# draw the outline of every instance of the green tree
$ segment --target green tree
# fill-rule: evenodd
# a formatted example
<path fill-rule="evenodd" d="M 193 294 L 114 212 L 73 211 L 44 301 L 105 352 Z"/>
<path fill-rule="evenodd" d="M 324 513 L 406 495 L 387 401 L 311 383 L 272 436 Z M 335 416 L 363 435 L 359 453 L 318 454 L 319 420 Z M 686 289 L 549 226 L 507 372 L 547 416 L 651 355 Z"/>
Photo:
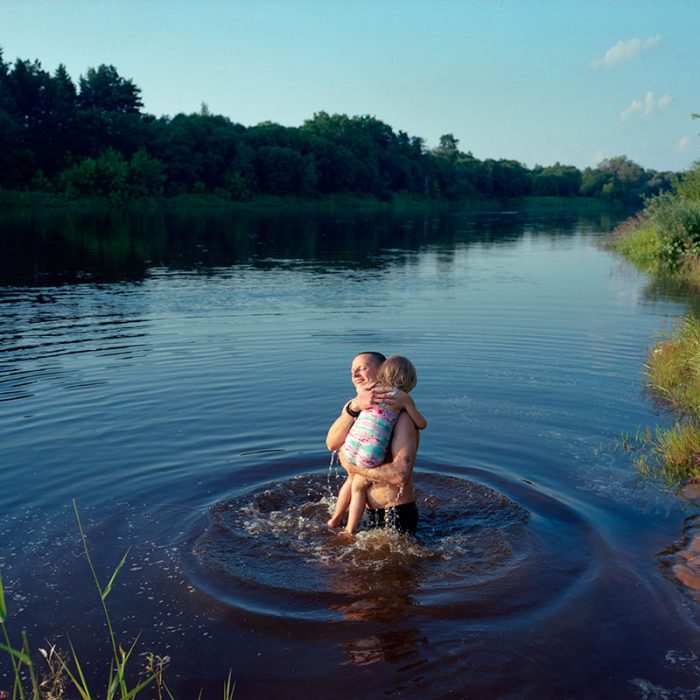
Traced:
<path fill-rule="evenodd" d="M 580 191 L 582 182 L 582 174 L 575 166 L 564 166 L 557 162 L 554 166 L 545 167 L 537 166 L 532 170 L 532 194 L 539 196 L 578 196 Z"/>
<path fill-rule="evenodd" d="M 130 196 L 142 197 L 149 196 L 158 196 L 162 194 L 165 181 L 165 169 L 161 161 L 152 157 L 143 149 L 139 149 L 134 154 L 129 162 L 126 179 L 127 190 Z"/>
<path fill-rule="evenodd" d="M 208 116 L 179 114 L 172 119 L 162 118 L 150 126 L 153 131 L 152 154 L 164 163 L 168 181 L 167 194 L 175 194 L 179 192 L 210 191 L 220 188 L 226 189 L 228 176 L 234 170 L 246 178 L 251 178 L 249 185 L 252 191 L 254 175 L 253 156 L 243 139 L 246 129 L 222 116 Z"/>
<path fill-rule="evenodd" d="M 455 161 L 459 154 L 458 144 L 459 146 L 459 140 L 451 133 L 440 136 L 438 147 L 434 151 L 436 155 L 446 158 L 449 160 Z"/>
<path fill-rule="evenodd" d="M 143 105 L 140 97 L 141 91 L 132 81 L 121 77 L 114 66 L 101 64 L 97 69 L 93 68 L 88 69 L 86 75 L 79 78 L 79 104 L 82 109 L 94 109 L 107 112 L 116 112 L 126 114 L 139 113 Z"/>
<path fill-rule="evenodd" d="M 264 146 L 257 152 L 256 167 L 259 189 L 264 192 L 277 195 L 294 194 L 304 196 L 309 196 L 316 193 L 316 174 L 313 159 L 303 156 L 297 151 L 291 148 L 275 146 Z"/>

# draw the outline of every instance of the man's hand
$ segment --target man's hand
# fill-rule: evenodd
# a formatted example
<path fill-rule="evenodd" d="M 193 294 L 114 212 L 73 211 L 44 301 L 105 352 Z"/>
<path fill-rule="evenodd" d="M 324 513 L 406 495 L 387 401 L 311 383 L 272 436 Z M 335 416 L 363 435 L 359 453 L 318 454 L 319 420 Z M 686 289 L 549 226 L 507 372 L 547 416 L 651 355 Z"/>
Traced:
<path fill-rule="evenodd" d="M 358 474 L 371 482 L 389 484 L 400 486 L 411 481 L 413 468 L 418 444 L 418 434 L 412 421 L 407 414 L 401 414 L 394 429 L 391 445 L 391 452 L 394 456 L 386 463 L 370 469 L 354 465 L 347 461 L 341 452 L 338 457 L 341 464 L 348 474 Z"/>
<path fill-rule="evenodd" d="M 389 393 L 384 401 L 385 404 L 395 412 L 398 413 L 402 410 L 406 409 L 408 405 L 413 403 L 413 400 L 409 394 L 399 389 L 394 389 Z"/>
<path fill-rule="evenodd" d="M 363 388 L 358 391 L 356 397 L 351 400 L 350 405 L 350 409 L 354 411 L 362 411 L 380 403 L 385 403 L 390 395 L 390 390 L 373 386 L 367 388 Z"/>

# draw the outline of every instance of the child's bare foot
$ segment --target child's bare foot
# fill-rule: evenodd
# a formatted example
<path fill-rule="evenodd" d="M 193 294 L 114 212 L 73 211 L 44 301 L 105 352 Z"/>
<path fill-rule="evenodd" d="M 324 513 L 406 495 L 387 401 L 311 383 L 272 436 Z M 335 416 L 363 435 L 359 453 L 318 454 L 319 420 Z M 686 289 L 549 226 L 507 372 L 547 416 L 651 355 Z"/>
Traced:
<path fill-rule="evenodd" d="M 341 522 L 342 518 L 334 516 L 328 520 L 326 525 L 330 528 L 336 528 L 341 526 Z"/>

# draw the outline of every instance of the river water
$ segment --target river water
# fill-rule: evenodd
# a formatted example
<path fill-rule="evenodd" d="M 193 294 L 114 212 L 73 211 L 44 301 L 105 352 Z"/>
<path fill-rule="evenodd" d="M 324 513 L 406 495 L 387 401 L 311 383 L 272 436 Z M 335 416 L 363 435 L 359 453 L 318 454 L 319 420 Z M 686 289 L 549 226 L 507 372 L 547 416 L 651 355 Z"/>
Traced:
<path fill-rule="evenodd" d="M 655 337 L 688 310 L 687 298 L 660 288 L 600 245 L 624 213 L 593 208 L 513 206 L 490 211 L 407 213 L 246 213 L 221 211 L 39 212 L 4 215 L 0 297 L 0 561 L 13 631 L 26 627 L 35 649 L 50 640 L 67 650 L 69 635 L 100 695 L 106 681 L 109 648 L 99 602 L 82 551 L 72 503 L 75 498 L 103 584 L 130 546 L 126 563 L 108 599 L 119 639 L 172 658 L 168 680 L 177 697 L 218 697 L 230 668 L 241 698 L 330 697 L 696 698 L 700 696 L 700 604 L 672 575 L 673 553 L 698 523 L 697 507 L 656 481 L 640 478 L 621 444 L 624 435 L 672 420 L 643 390 L 642 362 Z M 415 400 L 427 419 L 415 474 L 421 520 L 417 541 L 387 532 L 362 532 L 349 544 L 325 528 L 341 478 L 324 447 L 325 432 L 352 391 L 348 365 L 364 349 L 407 355 L 418 368 Z M 9 662 L 2 657 L 0 667 L 6 688 Z"/>

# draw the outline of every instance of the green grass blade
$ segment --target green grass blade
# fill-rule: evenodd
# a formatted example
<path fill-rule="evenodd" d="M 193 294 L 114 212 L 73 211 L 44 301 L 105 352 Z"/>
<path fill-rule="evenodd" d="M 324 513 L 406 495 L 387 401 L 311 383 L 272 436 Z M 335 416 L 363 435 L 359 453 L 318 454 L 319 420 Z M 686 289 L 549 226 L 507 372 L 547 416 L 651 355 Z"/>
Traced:
<path fill-rule="evenodd" d="M 124 652 L 120 644 L 119 649 L 122 657 L 120 662 L 117 665 L 117 675 L 115 678 L 115 683 L 118 682 L 121 690 L 121 697 L 123 698 L 128 695 L 128 689 L 125 681 L 126 667 L 130 657 L 138 641 L 140 635 L 135 639 L 128 652 Z"/>
<path fill-rule="evenodd" d="M 126 561 L 131 548 L 128 548 L 112 575 L 106 587 L 101 593 L 102 600 L 104 601 L 111 590 L 116 579 L 118 575 Z"/>
<path fill-rule="evenodd" d="M 90 555 L 86 536 L 81 521 L 76 500 L 72 499 L 73 506 L 86 558 L 97 589 L 100 595 L 100 599 L 108 629 L 113 651 L 114 659 L 117 666 L 119 665 L 119 657 L 116 640 L 107 606 L 104 599 L 104 592 L 101 587 Z"/>
<path fill-rule="evenodd" d="M 86 689 L 87 688 L 82 687 L 78 678 L 77 679 L 70 669 L 67 664 L 59 654 L 56 655 L 59 661 L 62 669 L 66 674 L 79 693 L 83 700 L 91 700 L 90 696 Z"/>
<path fill-rule="evenodd" d="M 116 691 L 120 681 L 119 673 L 117 672 L 114 676 L 114 670 L 112 666 L 110 666 L 110 680 L 108 688 L 108 696 L 107 696 L 110 700 L 115 697 Z"/>
<path fill-rule="evenodd" d="M 0 624 L 4 624 L 7 618 L 7 611 L 4 594 L 4 589 L 1 576 L 0 577 Z"/>
<path fill-rule="evenodd" d="M 85 676 L 80 663 L 76 652 L 71 640 L 68 638 L 69 645 L 71 650 L 73 661 L 79 676 L 79 682 L 78 680 L 59 655 L 59 659 L 61 662 L 64 669 L 71 679 L 71 680 L 83 699 L 84 700 L 90 700 L 90 695 Z"/>
<path fill-rule="evenodd" d="M 123 658 L 122 665 L 125 667 L 140 637 L 139 633 L 126 654 L 122 650 Z"/>
<path fill-rule="evenodd" d="M 113 690 L 114 668 L 112 664 L 110 664 L 108 684 L 108 692 L 107 697 L 109 698 L 113 697 L 114 690 Z M 116 688 L 115 684 L 114 688 Z"/>
<path fill-rule="evenodd" d="M 0 643 L 0 649 L 8 653 L 13 657 L 28 666 L 32 664 L 30 657 L 24 652 L 20 650 L 14 648 L 6 644 Z"/>
<path fill-rule="evenodd" d="M 35 668 L 33 662 L 31 661 L 29 640 L 26 630 L 22 630 L 23 648 L 29 659 L 27 666 L 29 671 L 33 695 L 35 698 L 39 698 L 39 686 Z"/>
<path fill-rule="evenodd" d="M 2 649 L 8 651 L 12 665 L 14 676 L 13 694 L 12 697 L 15 700 L 19 692 L 20 700 L 24 700 L 24 693 L 21 682 L 20 673 L 20 667 L 15 656 L 10 652 L 15 651 L 11 645 L 11 643 L 6 625 L 1 625 L 3 634 L 6 644 L 2 645 Z"/>
<path fill-rule="evenodd" d="M 129 700 L 137 694 L 146 687 L 154 682 L 157 676 L 157 673 L 154 673 L 143 681 L 137 686 L 126 694 L 122 696 L 121 700 Z"/>
<path fill-rule="evenodd" d="M 77 522 L 86 558 L 87 561 L 94 580 L 100 594 L 101 596 L 103 592 L 101 587 L 89 553 L 89 549 L 87 543 L 87 538 L 84 531 L 78 509 L 76 500 L 74 498 L 72 501 Z"/>
<path fill-rule="evenodd" d="M 224 686 L 224 700 L 232 700 L 235 690 L 236 684 L 235 680 L 232 684 L 232 671 L 230 668 L 227 680 Z"/>

